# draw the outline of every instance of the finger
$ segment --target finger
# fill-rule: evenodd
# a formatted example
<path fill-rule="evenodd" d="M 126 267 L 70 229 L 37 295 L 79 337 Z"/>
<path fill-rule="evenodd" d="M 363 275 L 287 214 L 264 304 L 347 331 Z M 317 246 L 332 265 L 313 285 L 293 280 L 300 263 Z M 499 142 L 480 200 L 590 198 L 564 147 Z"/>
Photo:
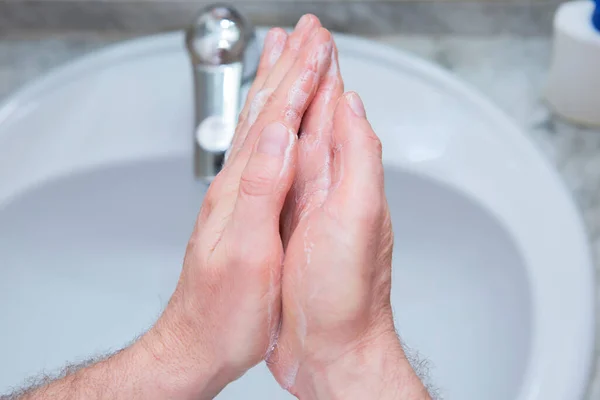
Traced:
<path fill-rule="evenodd" d="M 212 184 L 219 184 L 218 196 L 219 200 L 214 206 L 211 213 L 219 216 L 229 214 L 233 208 L 238 191 L 241 177 L 260 132 L 268 125 L 273 122 L 279 122 L 289 130 L 297 134 L 301 119 L 308 106 L 312 100 L 321 79 L 329 67 L 332 47 L 331 35 L 325 28 L 319 28 L 319 30 L 308 45 L 303 48 L 296 62 L 274 93 L 270 103 L 265 111 L 249 130 L 248 137 L 236 156 L 231 159 L 227 166 L 227 170 L 222 171 Z"/>
<path fill-rule="evenodd" d="M 238 124 L 241 125 L 245 121 L 252 101 L 263 86 L 270 72 L 282 55 L 285 45 L 288 39 L 288 34 L 281 28 L 271 28 L 268 32 L 265 38 L 263 50 L 256 73 L 256 76 L 250 88 L 247 96 L 247 100 L 240 114 Z"/>
<path fill-rule="evenodd" d="M 299 21 L 293 33 L 290 35 L 284 50 L 276 69 L 275 67 L 268 76 L 263 86 L 264 90 L 274 90 L 283 80 L 286 75 L 290 70 L 300 55 L 304 46 L 308 44 L 321 27 L 321 23 L 317 17 L 310 14 L 305 14 Z"/>
<path fill-rule="evenodd" d="M 257 248 L 264 246 L 266 238 L 274 236 L 257 236 L 259 227 L 263 233 L 277 234 L 273 237 L 279 237 L 279 219 L 285 198 L 292 183 L 295 172 L 296 158 L 296 134 L 280 123 L 274 123 L 267 126 L 262 133 L 242 174 L 235 197 L 225 196 L 215 203 L 212 211 L 204 221 L 205 228 L 199 241 L 205 243 L 210 252 L 217 246 L 225 232 L 228 236 L 228 241 L 242 247 L 237 249 L 238 253 L 251 257 Z"/>
<path fill-rule="evenodd" d="M 255 95 L 264 87 L 274 88 L 278 85 L 282 78 L 292 66 L 298 55 L 302 46 L 306 44 L 317 28 L 321 26 L 320 21 L 314 15 L 306 14 L 300 18 L 294 30 L 289 37 L 289 42 L 287 33 L 282 28 L 274 28 L 269 32 L 272 37 L 267 36 L 263 53 L 264 60 L 260 60 L 268 73 L 262 74 L 260 78 L 257 76 L 248 95 L 248 99 L 254 99 Z M 248 101 L 241 114 L 247 115 L 250 103 Z M 265 85 L 267 82 L 268 77 L 268 85 Z"/>
<path fill-rule="evenodd" d="M 251 101 L 262 86 L 266 80 L 270 70 L 280 57 L 288 37 L 287 33 L 282 28 L 272 28 L 268 32 L 265 38 L 263 49 L 259 62 L 255 78 L 247 96 L 247 100 L 239 116 L 235 133 L 230 146 L 225 155 L 225 162 L 223 169 L 227 167 L 230 162 L 231 149 L 239 146 L 245 136 L 241 131 Z M 214 199 L 222 196 L 223 179 L 220 177 L 214 180 L 205 199 L 205 201 L 200 214 L 201 220 L 205 220 L 212 210 Z"/>
<path fill-rule="evenodd" d="M 301 51 L 321 26 L 320 21 L 313 15 L 307 14 L 300 19 L 295 29 L 289 36 L 285 42 L 285 45 L 281 54 L 270 69 L 269 74 L 265 76 L 259 81 L 254 83 L 252 92 L 248 97 L 245 107 L 241 114 L 241 121 L 238 125 L 239 134 L 231 150 L 230 158 L 235 158 L 240 149 L 243 145 L 249 129 L 255 122 L 267 103 L 275 90 L 292 67 L 301 53 Z"/>
<path fill-rule="evenodd" d="M 238 156 L 234 161 L 240 174 L 248 159 L 258 136 L 265 126 L 273 122 L 280 122 L 293 132 L 297 133 L 304 113 L 313 99 L 319 84 L 329 67 L 331 60 L 331 53 L 332 45 L 331 34 L 325 28 L 320 28 L 309 43 L 302 49 L 300 54 L 293 66 L 270 97 L 268 103 L 258 119 L 249 130 L 246 141 L 239 151 Z M 236 168 L 233 164 L 231 168 Z"/>
<path fill-rule="evenodd" d="M 298 159 L 298 171 L 286 205 L 286 221 L 282 221 L 282 233 L 285 244 L 298 220 L 313 208 L 321 206 L 325 200 L 331 184 L 331 169 L 333 126 L 333 117 L 337 101 L 343 93 L 344 85 L 339 68 L 337 53 L 337 48 L 333 45 L 331 63 L 329 69 L 318 87 L 317 92 L 303 119 L 299 134 Z"/>
<path fill-rule="evenodd" d="M 333 140 L 334 144 L 333 177 L 332 190 L 333 204 L 339 205 L 340 220 L 352 216 L 372 221 L 377 215 L 373 215 L 385 209 L 384 205 L 385 201 L 383 175 L 382 152 L 381 142 L 373 130 L 366 117 L 364 105 L 357 93 L 349 92 L 341 97 L 336 107 L 333 124 L 334 128 Z M 352 202 L 344 201 L 344 199 L 352 199 Z"/>
<path fill-rule="evenodd" d="M 231 219 L 242 240 L 236 242 L 250 253 L 263 244 L 266 238 L 273 237 L 279 237 L 279 219 L 285 198 L 294 178 L 296 154 L 296 134 L 278 121 L 266 126 L 261 133 L 242 174 L 234 210 Z"/>
<path fill-rule="evenodd" d="M 241 177 L 239 189 L 227 235 L 229 243 L 234 243 L 249 276 L 264 276 L 265 271 L 268 272 L 268 317 L 267 321 L 269 345 L 265 350 L 266 355 L 274 347 L 277 337 L 280 320 L 280 288 L 283 253 L 279 232 L 279 221 L 284 201 L 294 178 L 297 136 L 283 124 L 276 122 L 266 126 L 260 135 Z M 271 249 L 266 256 L 260 249 Z"/>

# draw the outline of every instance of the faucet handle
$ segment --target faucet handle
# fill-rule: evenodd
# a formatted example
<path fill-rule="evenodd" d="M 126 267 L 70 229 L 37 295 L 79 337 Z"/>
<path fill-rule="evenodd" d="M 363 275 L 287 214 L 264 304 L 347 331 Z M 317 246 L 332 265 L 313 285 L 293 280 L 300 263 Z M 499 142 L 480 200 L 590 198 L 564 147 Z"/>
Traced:
<path fill-rule="evenodd" d="M 195 92 L 194 170 L 197 178 L 210 180 L 220 171 L 226 151 L 231 144 L 239 111 L 242 85 L 253 77 L 258 66 L 259 52 L 253 27 L 240 13 L 231 6 L 213 5 L 202 10 L 186 32 L 185 41 L 192 66 Z"/>
<path fill-rule="evenodd" d="M 186 31 L 186 45 L 193 65 L 211 65 L 216 66 L 240 62 L 244 63 L 244 79 L 250 78 L 255 74 L 260 56 L 255 38 L 255 34 L 253 26 L 241 13 L 231 6 L 217 4 L 205 8 L 197 16 L 192 24 Z"/>

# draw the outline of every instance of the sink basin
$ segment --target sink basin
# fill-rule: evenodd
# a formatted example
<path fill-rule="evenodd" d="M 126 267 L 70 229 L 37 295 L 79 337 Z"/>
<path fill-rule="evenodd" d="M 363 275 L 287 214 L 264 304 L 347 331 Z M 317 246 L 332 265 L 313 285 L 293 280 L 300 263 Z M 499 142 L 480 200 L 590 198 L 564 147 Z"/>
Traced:
<path fill-rule="evenodd" d="M 361 93 L 371 120 L 383 143 L 387 190 L 396 236 L 392 298 L 399 332 L 412 353 L 430 364 L 429 380 L 446 399 L 476 400 L 571 400 L 583 397 L 593 352 L 593 275 L 586 238 L 576 209 L 556 175 L 520 131 L 503 114 L 447 73 L 409 55 L 360 38 L 338 35 L 340 61 L 347 88 Z M 171 33 L 123 43 L 78 60 L 32 83 L 0 106 L 0 365 L 0 394 L 21 383 L 25 378 L 122 347 L 153 324 L 177 283 L 186 244 L 207 187 L 192 178 L 192 84 L 181 33 Z M 259 398 L 287 399 L 292 397 L 280 389 L 262 364 L 225 389 L 218 399 Z"/>

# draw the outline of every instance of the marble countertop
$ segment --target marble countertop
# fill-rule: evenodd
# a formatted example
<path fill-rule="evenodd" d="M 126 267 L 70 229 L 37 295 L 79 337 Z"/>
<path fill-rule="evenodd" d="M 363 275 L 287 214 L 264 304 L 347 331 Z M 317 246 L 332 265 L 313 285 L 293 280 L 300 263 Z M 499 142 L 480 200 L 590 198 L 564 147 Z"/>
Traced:
<path fill-rule="evenodd" d="M 551 40 L 544 36 L 527 37 L 504 35 L 489 36 L 427 35 L 394 35 L 378 36 L 377 39 L 430 60 L 446 68 L 482 92 L 517 122 L 559 172 L 573 195 L 584 217 L 595 259 L 600 261 L 600 130 L 578 127 L 565 122 L 551 113 L 542 100 L 542 93 L 551 51 Z M 113 42 L 127 38 L 125 34 L 87 34 L 66 34 L 41 37 L 19 35 L 5 37 L 0 44 L 0 101 L 27 81 L 68 60 Z M 600 347 L 596 347 L 597 366 L 590 387 L 588 399 L 600 399 Z M 600 343 L 600 329 L 597 329 L 597 343 Z M 596 268 L 600 273 L 600 262 L 596 261 Z"/>

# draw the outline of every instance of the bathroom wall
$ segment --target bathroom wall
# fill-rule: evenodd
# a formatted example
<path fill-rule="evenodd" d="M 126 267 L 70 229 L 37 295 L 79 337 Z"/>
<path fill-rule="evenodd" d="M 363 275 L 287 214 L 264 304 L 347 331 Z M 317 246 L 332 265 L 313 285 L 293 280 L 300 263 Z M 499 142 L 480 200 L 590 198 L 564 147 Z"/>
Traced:
<path fill-rule="evenodd" d="M 392 34 L 398 32 L 420 34 L 501 34 L 544 35 L 549 33 L 553 13 L 560 0 L 474 0 L 467 2 L 456 0 L 385 0 L 368 0 L 361 2 L 346 0 L 267 0 L 229 0 L 259 25 L 293 25 L 302 13 L 311 12 L 317 14 L 328 28 L 333 30 L 368 35 Z M 0 34 L 43 30 L 56 31 L 127 31 L 135 34 L 177 29 L 188 24 L 192 15 L 205 5 L 214 2 L 205 0 L 192 1 L 186 0 L 0 0 Z"/>

